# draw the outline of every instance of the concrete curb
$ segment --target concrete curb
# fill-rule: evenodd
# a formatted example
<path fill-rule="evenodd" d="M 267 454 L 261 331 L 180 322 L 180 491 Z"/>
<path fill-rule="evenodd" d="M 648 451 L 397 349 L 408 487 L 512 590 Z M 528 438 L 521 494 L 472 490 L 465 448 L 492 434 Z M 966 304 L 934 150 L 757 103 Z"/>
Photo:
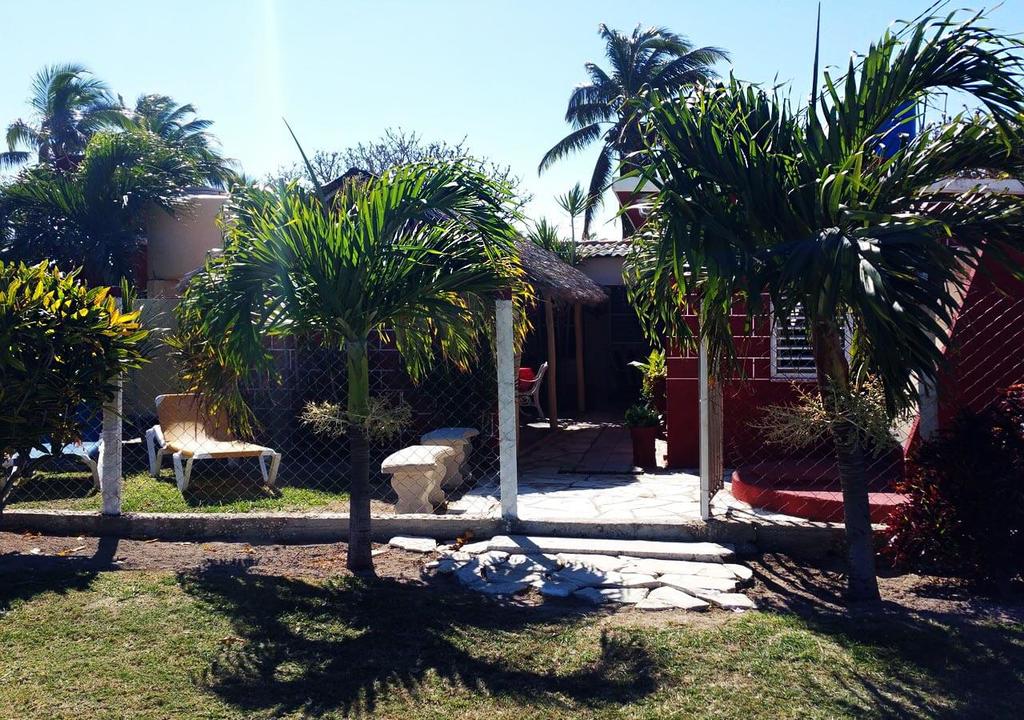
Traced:
<path fill-rule="evenodd" d="M 521 520 L 510 526 L 499 518 L 477 518 L 454 515 L 409 515 L 373 517 L 372 534 L 375 541 L 385 542 L 396 535 L 429 537 L 440 540 L 455 538 L 469 531 L 478 539 L 509 533 L 559 537 L 685 541 L 709 541 L 734 545 L 739 548 L 755 546 L 765 552 L 780 551 L 794 556 L 817 557 L 842 550 L 844 543 L 843 527 L 770 525 L 743 521 L 713 519 L 706 523 L 673 524 L 617 523 Z M 71 536 L 82 535 L 177 541 L 238 541 L 262 544 L 277 543 L 315 543 L 338 542 L 348 538 L 348 513 L 325 513 L 314 515 L 286 513 L 129 513 L 118 516 L 105 516 L 93 511 L 29 510 L 6 510 L 0 518 L 0 530 Z"/>
<path fill-rule="evenodd" d="M 56 535 L 104 535 L 136 539 L 208 541 L 215 540 L 261 543 L 316 543 L 344 541 L 347 537 L 349 517 L 347 513 L 326 513 L 315 515 L 302 515 L 286 513 L 128 513 L 118 516 L 104 516 L 94 511 L 7 510 L 0 518 L 0 530 L 16 532 L 37 532 Z M 499 519 L 428 515 L 405 515 L 372 519 L 373 540 L 386 541 L 396 535 L 412 535 L 444 539 L 455 538 L 470 530 L 475 537 L 488 537 L 506 532 L 505 524 Z"/>

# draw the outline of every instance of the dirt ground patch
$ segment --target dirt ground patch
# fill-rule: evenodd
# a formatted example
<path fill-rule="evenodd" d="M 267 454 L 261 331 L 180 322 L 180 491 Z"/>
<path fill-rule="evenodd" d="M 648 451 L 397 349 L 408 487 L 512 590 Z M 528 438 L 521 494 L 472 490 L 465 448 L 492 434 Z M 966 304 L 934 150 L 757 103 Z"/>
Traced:
<path fill-rule="evenodd" d="M 317 579 L 350 574 L 345 566 L 347 545 L 343 543 L 297 545 L 214 542 L 173 542 L 86 537 L 45 536 L 33 533 L 0 532 L 0 576 L 49 570 L 71 569 L 86 571 L 161 571 L 184 573 L 215 568 L 261 575 Z M 835 558 L 807 562 L 777 553 L 743 559 L 755 572 L 755 586 L 744 591 L 762 608 L 799 614 L 847 612 L 842 595 L 844 584 L 841 559 Z M 883 600 L 883 611 L 1024 623 L 1024 596 L 994 599 L 980 596 L 957 579 L 911 574 L 896 574 L 883 568 L 879 579 Z M 431 584 L 440 589 L 458 589 L 457 585 L 447 577 L 429 581 L 422 573 L 423 564 L 434 556 L 407 552 L 375 544 L 375 565 L 378 576 L 411 584 Z M 729 615 L 723 611 L 703 614 L 666 612 L 641 615 L 644 624 L 703 623 L 711 617 Z M 540 599 L 529 596 L 516 600 L 517 604 L 534 604 Z M 878 607 L 864 610 L 877 613 Z"/>

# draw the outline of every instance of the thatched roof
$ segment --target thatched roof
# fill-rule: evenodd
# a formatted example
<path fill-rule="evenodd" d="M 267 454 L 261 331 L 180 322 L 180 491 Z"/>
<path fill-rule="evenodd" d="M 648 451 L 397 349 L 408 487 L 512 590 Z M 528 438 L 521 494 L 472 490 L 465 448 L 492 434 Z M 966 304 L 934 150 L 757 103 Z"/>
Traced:
<path fill-rule="evenodd" d="M 603 289 L 583 273 L 570 265 L 553 252 L 547 250 L 524 238 L 520 238 L 517 244 L 521 263 L 524 269 L 527 279 L 540 297 L 570 304 L 596 305 L 605 301 L 607 296 Z"/>

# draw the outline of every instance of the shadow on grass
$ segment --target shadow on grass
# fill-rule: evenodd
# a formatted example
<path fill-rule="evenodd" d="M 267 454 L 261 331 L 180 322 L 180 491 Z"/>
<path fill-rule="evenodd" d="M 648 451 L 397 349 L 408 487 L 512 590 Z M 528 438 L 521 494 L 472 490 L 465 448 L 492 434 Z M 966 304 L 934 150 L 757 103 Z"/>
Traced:
<path fill-rule="evenodd" d="M 384 580 L 337 579 L 321 586 L 293 579 L 241 574 L 241 567 L 208 566 L 204 570 L 179 576 L 185 590 L 231 620 L 241 641 L 223 649 L 203 678 L 210 689 L 227 702 L 250 713 L 317 715 L 329 711 L 372 713 L 384 697 L 422 695 L 428 679 L 535 706 L 564 707 L 567 700 L 588 706 L 628 703 L 655 691 L 655 662 L 643 641 L 602 634 L 599 657 L 581 668 L 563 673 L 535 665 L 535 659 L 498 640 L 503 633 L 516 633 L 507 643 L 521 642 L 535 625 L 539 644 L 560 628 L 551 625 L 551 610 L 513 606 L 500 607 L 466 591 L 447 592 Z"/>
<path fill-rule="evenodd" d="M 1024 698 L 1024 603 L 1020 597 L 1000 606 L 1015 615 L 1015 619 L 943 605 L 912 608 L 890 601 L 859 607 L 845 608 L 842 595 L 846 580 L 841 574 L 812 568 L 784 556 L 773 556 L 771 562 L 759 565 L 755 579 L 771 591 L 770 602 L 761 604 L 765 610 L 797 615 L 812 632 L 832 638 L 859 663 L 831 669 L 826 677 L 855 694 L 869 698 L 874 712 L 883 717 L 983 718 L 1018 717 Z M 950 590 L 948 585 L 935 586 L 923 585 L 913 588 L 918 597 L 948 599 L 953 594 L 969 600 L 971 595 Z M 826 692 L 814 675 L 805 678 L 809 692 Z M 865 671 L 864 667 L 886 668 L 882 681 Z M 846 710 L 855 715 L 864 709 L 852 704 Z"/>
<path fill-rule="evenodd" d="M 87 498 L 97 494 L 91 474 L 86 470 L 81 470 L 82 464 L 71 465 L 68 461 L 51 461 L 51 468 L 36 471 L 30 477 L 24 478 L 12 492 L 7 504 L 13 505 L 18 503 Z"/>
<path fill-rule="evenodd" d="M 0 555 L 0 613 L 7 612 L 15 602 L 30 600 L 40 594 L 51 592 L 62 594 L 86 590 L 101 571 L 118 569 L 114 561 L 119 543 L 118 537 L 100 537 L 95 554 L 86 557 L 74 556 L 63 557 L 50 555 L 28 556 L 17 553 Z"/>

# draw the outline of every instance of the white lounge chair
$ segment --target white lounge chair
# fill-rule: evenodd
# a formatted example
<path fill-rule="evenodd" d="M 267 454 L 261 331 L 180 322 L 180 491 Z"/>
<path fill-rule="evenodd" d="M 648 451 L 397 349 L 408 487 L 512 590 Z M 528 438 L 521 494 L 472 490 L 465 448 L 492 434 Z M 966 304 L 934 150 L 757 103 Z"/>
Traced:
<path fill-rule="evenodd" d="M 146 436 L 151 476 L 158 477 L 164 455 L 171 454 L 178 488 L 182 492 L 187 490 L 194 460 L 258 457 L 264 483 L 274 486 L 282 455 L 271 448 L 235 439 L 229 428 L 226 415 L 222 412 L 211 416 L 205 407 L 199 394 L 167 394 L 156 397 L 156 405 L 159 424 L 147 431 Z"/>

